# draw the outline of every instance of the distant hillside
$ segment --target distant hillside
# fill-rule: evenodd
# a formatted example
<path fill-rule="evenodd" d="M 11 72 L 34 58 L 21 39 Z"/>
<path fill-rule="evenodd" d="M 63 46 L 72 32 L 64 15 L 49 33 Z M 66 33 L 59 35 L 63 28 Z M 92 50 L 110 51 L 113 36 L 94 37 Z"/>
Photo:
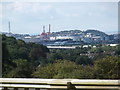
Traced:
<path fill-rule="evenodd" d="M 78 30 L 64 30 L 66 31 L 54 32 L 53 31 L 52 35 L 57 35 L 55 36 L 60 35 L 77 35 L 75 34 L 79 35 L 83 33 L 85 34 L 89 33 L 93 34 L 97 36 L 109 36 L 105 33 L 97 30 L 88 30 L 84 31 Z"/>
<path fill-rule="evenodd" d="M 68 35 L 79 34 L 83 32 L 80 30 L 65 30 L 63 31 L 57 32 L 53 32 L 52 35 Z"/>
<path fill-rule="evenodd" d="M 105 33 L 97 30 L 88 30 L 84 31 L 85 34 L 90 33 L 96 35 L 105 36 L 109 36 Z"/>

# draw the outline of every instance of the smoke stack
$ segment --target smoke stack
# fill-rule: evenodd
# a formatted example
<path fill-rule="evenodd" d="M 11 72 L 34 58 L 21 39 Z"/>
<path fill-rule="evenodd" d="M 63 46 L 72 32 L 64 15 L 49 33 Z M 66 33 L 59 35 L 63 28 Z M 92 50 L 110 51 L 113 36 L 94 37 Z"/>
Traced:
<path fill-rule="evenodd" d="M 49 23 L 49 34 L 50 32 L 51 25 Z"/>
<path fill-rule="evenodd" d="M 43 26 L 43 33 L 45 33 L 45 26 Z"/>
<path fill-rule="evenodd" d="M 9 27 L 8 25 L 9 31 L 9 35 L 11 31 L 10 32 L 11 29 L 10 24 L 10 20 L 8 23 Z"/>

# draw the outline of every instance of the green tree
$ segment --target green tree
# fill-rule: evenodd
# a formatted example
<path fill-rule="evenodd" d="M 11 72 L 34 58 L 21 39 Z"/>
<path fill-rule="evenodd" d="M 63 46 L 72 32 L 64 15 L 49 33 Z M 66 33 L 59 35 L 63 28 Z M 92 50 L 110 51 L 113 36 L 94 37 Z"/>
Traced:
<path fill-rule="evenodd" d="M 115 49 L 115 54 L 119 56 L 120 56 L 120 45 L 118 45 L 116 51 Z"/>
<path fill-rule="evenodd" d="M 11 68 L 13 69 L 7 73 L 5 77 L 8 77 L 11 78 L 9 77 L 14 78 L 23 78 L 27 77 L 27 78 L 31 77 L 32 69 L 28 61 L 24 59 L 25 60 L 19 59 L 17 60 L 12 61 L 16 64 L 16 67 L 15 68 Z"/>
<path fill-rule="evenodd" d="M 116 79 L 120 78 L 119 76 L 120 76 L 119 74 L 120 66 L 119 67 L 120 62 L 120 58 L 111 56 L 108 56 L 104 58 L 99 60 L 95 61 L 94 67 L 95 73 L 94 71 L 94 76 L 95 78 L 108 79 Z"/>
<path fill-rule="evenodd" d="M 90 59 L 86 56 L 79 56 L 78 58 L 77 56 L 76 62 L 75 60 L 76 64 L 87 65 L 91 65 L 92 64 L 92 60 Z"/>
<path fill-rule="evenodd" d="M 29 50 L 25 47 L 20 47 L 18 50 L 18 56 L 16 57 L 24 59 L 29 59 Z"/>
<path fill-rule="evenodd" d="M 2 42 L 2 72 L 3 70 L 2 74 L 3 78 L 13 67 L 17 66 L 10 60 L 10 56 L 5 42 Z"/>
<path fill-rule="evenodd" d="M 47 62 L 48 64 L 47 59 L 47 54 L 49 51 L 49 49 L 45 46 L 33 43 L 25 43 L 24 41 L 15 39 L 14 37 L 8 37 L 4 35 L 2 35 L 2 58 L 3 56 L 2 61 L 3 61 L 2 65 L 3 67 L 2 69 L 3 77 L 28 77 L 32 76 L 29 74 L 34 70 L 35 70 L 36 67 L 41 64 L 42 65 L 46 64 Z M 21 72 L 22 74 L 18 73 Z M 28 66 L 29 68 L 29 69 L 27 68 Z M 28 71 L 30 72 L 27 72 Z"/>
<path fill-rule="evenodd" d="M 51 63 L 55 62 L 55 60 L 63 59 L 62 55 L 58 53 L 52 53 L 48 54 L 48 55 L 47 59 L 48 57 L 48 62 Z"/>
<path fill-rule="evenodd" d="M 69 61 L 63 60 L 57 60 L 55 63 L 51 64 L 51 63 L 45 66 L 40 67 L 42 66 L 38 66 L 38 67 L 34 73 L 33 74 L 32 73 L 33 77 L 44 78 L 67 78 L 73 75 L 70 74 L 72 69 L 72 72 L 75 67 L 76 69 L 75 63 Z"/>
<path fill-rule="evenodd" d="M 26 45 L 26 43 L 22 40 L 17 40 L 17 43 L 18 47 L 25 47 Z"/>
<path fill-rule="evenodd" d="M 94 77 L 94 70 L 93 66 L 85 66 L 79 65 L 78 69 L 73 72 L 73 76 L 74 78 L 83 79 L 93 79 Z"/>
<path fill-rule="evenodd" d="M 60 79 L 67 78 L 74 78 L 74 72 L 77 68 L 78 66 L 73 62 L 66 60 L 59 60 L 57 61 L 55 62 L 57 63 L 54 63 L 55 66 L 57 70 L 56 69 L 57 73 L 58 74 L 54 75 L 53 79 L 54 78 L 62 78 Z"/>
<path fill-rule="evenodd" d="M 55 78 L 59 79 L 70 78 L 93 78 L 93 68 L 89 66 L 76 65 L 75 63 L 67 60 L 57 60 L 56 62 L 52 64 L 53 63 L 50 63 L 44 66 L 38 66 L 35 72 L 32 73 L 33 77 L 42 78 Z"/>
<path fill-rule="evenodd" d="M 44 53 L 44 50 L 43 52 L 41 48 L 34 48 L 30 51 L 30 55 L 29 53 L 31 59 L 33 60 L 37 60 L 41 57 L 46 57 L 46 53 Z"/>

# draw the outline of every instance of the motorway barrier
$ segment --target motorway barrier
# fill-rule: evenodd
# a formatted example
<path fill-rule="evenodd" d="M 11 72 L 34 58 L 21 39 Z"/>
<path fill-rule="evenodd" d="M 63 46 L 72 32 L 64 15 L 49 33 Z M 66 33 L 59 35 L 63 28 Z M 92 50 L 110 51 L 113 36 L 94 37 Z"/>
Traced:
<path fill-rule="evenodd" d="M 95 79 L 43 79 L 27 78 L 0 78 L 0 88 L 3 90 L 9 90 L 11 88 L 15 90 L 19 90 L 20 88 L 24 88 L 24 90 L 34 89 L 37 90 L 120 90 L 120 81 L 118 80 L 103 80 L 99 79 L 101 80 Z"/>

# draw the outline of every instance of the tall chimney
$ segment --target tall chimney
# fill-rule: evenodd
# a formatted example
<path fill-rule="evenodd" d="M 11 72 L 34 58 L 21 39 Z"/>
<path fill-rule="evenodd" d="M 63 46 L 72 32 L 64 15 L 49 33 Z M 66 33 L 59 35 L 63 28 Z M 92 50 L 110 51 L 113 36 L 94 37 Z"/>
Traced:
<path fill-rule="evenodd" d="M 8 23 L 9 27 L 8 25 L 9 31 L 9 35 L 11 31 L 10 22 L 10 20 Z"/>
<path fill-rule="evenodd" d="M 45 26 L 43 26 L 43 33 L 45 33 Z"/>
<path fill-rule="evenodd" d="M 50 32 L 51 25 L 49 23 L 49 34 Z"/>

